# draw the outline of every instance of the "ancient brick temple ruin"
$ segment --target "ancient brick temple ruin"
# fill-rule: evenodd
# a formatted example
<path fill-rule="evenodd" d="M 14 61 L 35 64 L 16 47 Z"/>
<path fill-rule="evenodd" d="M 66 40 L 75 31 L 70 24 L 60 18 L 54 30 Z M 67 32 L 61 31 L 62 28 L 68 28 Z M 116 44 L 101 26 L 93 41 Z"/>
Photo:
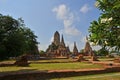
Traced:
<path fill-rule="evenodd" d="M 91 56 L 91 61 L 98 61 L 97 57 L 94 53 L 91 46 L 90 45 L 90 44 L 87 37 L 86 38 L 86 42 L 84 50 L 84 56 Z"/>
<path fill-rule="evenodd" d="M 93 56 L 94 55 L 91 47 L 87 37 L 86 38 L 86 42 L 84 50 L 84 55 L 87 56 Z"/>
<path fill-rule="evenodd" d="M 60 35 L 58 31 L 57 30 L 54 34 L 54 40 L 53 41 L 49 46 L 46 51 L 47 55 L 51 57 L 65 56 L 67 57 L 70 53 L 69 47 L 65 45 L 63 35 L 62 36 L 60 41 Z"/>
<path fill-rule="evenodd" d="M 76 42 L 74 42 L 74 44 L 73 53 L 71 53 L 75 56 L 79 55 L 78 50 L 76 44 Z"/>
<path fill-rule="evenodd" d="M 54 34 L 53 41 L 48 47 L 46 51 L 46 55 L 50 57 L 62 57 L 60 56 L 65 57 L 67 57 L 71 55 L 74 56 L 79 56 L 80 55 L 77 48 L 76 43 L 75 41 L 74 43 L 73 50 L 74 51 L 70 52 L 68 45 L 67 47 L 64 41 L 63 34 L 60 38 L 60 35 L 58 31 L 57 30 Z M 86 42 L 83 54 L 81 55 L 86 56 L 90 56 L 94 58 L 95 56 L 93 51 L 91 47 L 87 37 L 86 38 Z M 73 54 L 70 54 L 71 52 Z"/>

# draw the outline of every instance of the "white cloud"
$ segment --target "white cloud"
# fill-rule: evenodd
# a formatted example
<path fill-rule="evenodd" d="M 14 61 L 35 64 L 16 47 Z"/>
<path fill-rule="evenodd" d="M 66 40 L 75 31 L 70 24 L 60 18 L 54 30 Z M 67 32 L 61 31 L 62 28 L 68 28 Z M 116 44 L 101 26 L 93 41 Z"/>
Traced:
<path fill-rule="evenodd" d="M 65 28 L 67 28 L 73 24 L 73 20 L 69 19 L 68 20 L 64 20 L 63 23 Z"/>
<path fill-rule="evenodd" d="M 86 36 L 84 36 L 82 35 L 80 40 L 82 44 L 83 42 L 85 45 L 86 41 Z"/>
<path fill-rule="evenodd" d="M 86 13 L 90 10 L 92 9 L 87 5 L 89 4 L 85 4 L 80 8 L 80 12 L 85 13 Z"/>
<path fill-rule="evenodd" d="M 63 5 L 59 5 L 58 7 L 53 8 L 53 10 L 52 11 L 56 13 L 56 17 L 62 21 L 64 26 L 64 29 L 62 30 L 61 31 L 66 34 L 68 35 L 77 36 L 75 35 L 79 35 L 82 33 L 75 27 L 74 22 L 75 24 L 75 19 L 78 18 L 74 16 L 76 15 L 72 12 L 70 10 L 65 4 L 61 4 Z"/>
<path fill-rule="evenodd" d="M 74 27 L 68 27 L 70 28 L 65 28 L 64 31 L 66 34 L 74 36 L 75 35 L 79 35 L 81 32 L 77 29 Z"/>
<path fill-rule="evenodd" d="M 52 11 L 57 13 L 57 18 L 60 19 L 65 19 L 68 12 L 68 11 L 67 7 L 63 4 L 59 6 L 54 8 L 53 9 Z"/>

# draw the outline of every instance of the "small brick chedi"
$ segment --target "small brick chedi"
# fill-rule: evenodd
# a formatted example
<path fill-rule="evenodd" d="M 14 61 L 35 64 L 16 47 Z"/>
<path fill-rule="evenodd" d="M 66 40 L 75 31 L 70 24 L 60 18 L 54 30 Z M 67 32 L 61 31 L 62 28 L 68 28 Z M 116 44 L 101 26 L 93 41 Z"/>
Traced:
<path fill-rule="evenodd" d="M 86 42 L 84 50 L 84 56 L 91 56 L 91 60 L 94 61 L 98 61 L 97 57 L 94 53 L 91 46 L 90 45 L 89 40 L 88 42 L 88 37 L 86 37 Z"/>
<path fill-rule="evenodd" d="M 93 56 L 93 52 L 89 42 L 87 36 L 86 38 L 86 42 L 84 50 L 84 55 L 87 56 Z"/>
<path fill-rule="evenodd" d="M 78 51 L 76 44 L 76 42 L 74 42 L 73 54 L 73 55 L 77 56 L 79 54 Z"/>
<path fill-rule="evenodd" d="M 53 41 L 49 46 L 46 51 L 47 55 L 47 56 L 52 57 L 56 57 L 65 56 L 63 57 L 67 56 L 66 57 L 70 54 L 70 52 L 68 45 L 66 48 L 66 44 L 65 46 L 63 35 L 62 36 L 60 41 L 60 35 L 58 31 L 57 30 L 54 34 L 54 38 Z"/>

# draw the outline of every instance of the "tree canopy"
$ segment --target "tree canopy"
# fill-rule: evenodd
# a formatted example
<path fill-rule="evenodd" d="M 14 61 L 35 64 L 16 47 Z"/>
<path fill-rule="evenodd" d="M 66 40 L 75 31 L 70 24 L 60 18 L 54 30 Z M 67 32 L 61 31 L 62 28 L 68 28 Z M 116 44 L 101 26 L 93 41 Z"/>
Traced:
<path fill-rule="evenodd" d="M 26 27 L 25 26 L 24 21 L 20 18 L 17 20 L 13 18 L 10 16 L 8 16 L 0 14 L 0 60 L 7 59 L 10 57 L 16 57 L 23 54 L 34 54 L 38 53 L 37 43 L 38 45 L 38 43 L 36 39 L 38 37 L 32 32 L 34 31 L 30 31 L 32 30 Z"/>
<path fill-rule="evenodd" d="M 98 20 L 91 22 L 91 26 L 89 28 L 89 33 L 90 33 L 89 37 L 90 41 L 94 43 L 95 45 L 99 45 L 103 48 L 105 49 L 109 47 L 110 48 L 108 49 L 113 48 L 118 51 L 120 50 L 120 13 L 119 15 L 120 11 L 120 0 L 96 0 L 96 3 L 95 4 L 98 9 L 101 10 L 101 13 Z"/>

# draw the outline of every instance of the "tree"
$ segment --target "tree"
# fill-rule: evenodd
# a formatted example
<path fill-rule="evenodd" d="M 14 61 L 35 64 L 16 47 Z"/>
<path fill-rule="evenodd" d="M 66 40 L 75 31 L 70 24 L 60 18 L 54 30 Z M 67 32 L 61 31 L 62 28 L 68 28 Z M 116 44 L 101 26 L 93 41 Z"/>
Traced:
<path fill-rule="evenodd" d="M 25 39 L 23 34 L 18 30 L 16 31 L 14 31 L 14 32 L 10 34 L 11 35 L 7 37 L 7 40 L 5 44 L 4 45 L 6 46 L 7 56 L 10 57 L 16 57 L 24 53 L 25 49 L 24 50 L 25 46 Z"/>
<path fill-rule="evenodd" d="M 20 18 L 17 20 L 13 18 L 10 16 L 3 16 L 1 13 L 0 15 L 0 60 L 7 59 L 10 57 L 16 57 L 18 56 L 27 53 L 25 54 L 31 53 L 29 54 L 34 54 L 38 53 L 38 46 L 37 48 L 38 43 L 36 39 L 38 37 L 32 32 L 34 31 L 30 31 L 32 30 L 26 27 L 25 26 L 24 21 Z"/>
<path fill-rule="evenodd" d="M 0 56 L 1 58 L 0 59 L 4 59 L 8 58 L 7 49 L 6 45 L 7 47 L 6 43 L 10 40 L 8 40 L 8 36 L 9 38 L 13 32 L 16 31 L 19 25 L 18 26 L 18 21 L 9 16 L 3 16 L 1 13 L 0 16 Z"/>
<path fill-rule="evenodd" d="M 109 51 L 103 48 L 101 48 L 101 49 L 97 51 L 97 55 L 100 56 L 107 56 L 109 53 Z"/>
<path fill-rule="evenodd" d="M 45 51 L 41 50 L 40 49 L 40 54 L 45 54 Z"/>
<path fill-rule="evenodd" d="M 21 19 L 23 18 L 20 18 L 18 19 L 20 27 L 19 30 L 19 32 L 23 35 L 24 39 L 23 37 L 24 41 L 23 39 L 24 43 L 24 48 L 23 46 L 24 53 L 29 54 L 38 54 L 39 53 L 38 48 L 38 46 L 39 42 L 38 44 L 36 37 L 37 39 L 37 37 L 31 29 L 25 26 L 24 22 L 25 21 Z"/>
<path fill-rule="evenodd" d="M 82 49 L 81 48 L 80 53 L 84 53 L 84 49 Z"/>
<path fill-rule="evenodd" d="M 120 49 L 120 33 L 119 35 L 120 31 L 120 18 L 119 14 L 120 10 L 120 1 L 118 0 L 96 0 L 96 6 L 99 10 L 103 11 L 102 12 L 98 20 L 99 21 L 95 21 L 91 22 L 91 25 L 89 29 L 90 36 L 89 36 L 91 43 L 92 41 L 95 45 L 99 45 L 103 48 L 101 49 L 105 49 L 109 48 L 109 49 L 114 47 L 115 49 L 115 50 L 119 51 Z"/>
<path fill-rule="evenodd" d="M 4 43 L 6 41 L 6 37 L 10 35 L 11 33 L 17 29 L 18 25 L 18 24 L 17 20 L 16 20 L 9 16 L 3 16 L 1 13 L 0 16 L 0 44 Z"/>
<path fill-rule="evenodd" d="M 24 31 L 23 32 L 25 39 L 25 44 L 26 48 L 25 46 L 26 50 L 25 53 L 32 54 L 38 54 L 39 53 L 37 45 L 38 43 L 36 39 L 38 37 L 35 35 L 34 34 L 29 28 L 24 27 L 23 29 Z"/>

